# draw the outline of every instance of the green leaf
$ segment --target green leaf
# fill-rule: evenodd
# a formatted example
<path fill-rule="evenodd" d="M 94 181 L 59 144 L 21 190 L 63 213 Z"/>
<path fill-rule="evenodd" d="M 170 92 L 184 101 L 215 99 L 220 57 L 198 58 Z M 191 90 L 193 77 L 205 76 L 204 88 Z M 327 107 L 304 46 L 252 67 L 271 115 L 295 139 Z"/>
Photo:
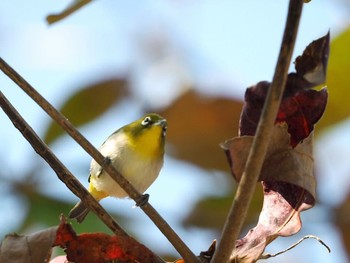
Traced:
<path fill-rule="evenodd" d="M 127 95 L 126 88 L 127 84 L 125 79 L 113 79 L 102 82 L 83 88 L 69 98 L 64 104 L 60 110 L 64 116 L 66 116 L 73 125 L 80 126 L 92 121 L 101 115 Z M 50 123 L 44 138 L 46 143 L 50 144 L 64 133 L 63 129 L 53 121 Z"/>
<path fill-rule="evenodd" d="M 185 219 L 182 222 L 185 227 L 195 227 L 213 229 L 219 231 L 221 230 L 225 222 L 226 218 L 234 197 L 233 195 L 235 191 L 234 186 L 230 195 L 220 197 L 214 196 L 205 197 L 197 202 Z M 258 183 L 258 187 L 256 187 L 251 206 L 248 211 L 248 214 L 245 223 L 246 226 L 255 222 L 261 210 L 262 204 L 262 198 L 261 187 Z"/>
<path fill-rule="evenodd" d="M 350 96 L 350 76 L 349 72 L 350 68 L 350 55 L 349 51 L 350 43 L 350 28 L 349 28 L 331 42 L 330 53 L 327 76 L 327 84 L 329 91 L 329 95 L 328 104 L 325 113 L 317 127 L 320 128 L 324 128 L 349 118 L 350 114 L 349 100 Z"/>
<path fill-rule="evenodd" d="M 58 225 L 60 221 L 60 216 L 63 212 L 66 216 L 74 204 L 56 199 L 42 194 L 38 190 L 33 187 L 27 188 L 27 190 L 23 190 L 23 186 L 21 193 L 26 199 L 28 206 L 28 212 L 25 219 L 19 227 L 17 231 L 20 233 L 27 232 L 27 230 L 37 226 L 43 226 L 50 227 L 48 226 Z M 75 226 L 73 227 L 79 232 L 102 232 L 111 233 L 111 230 L 92 212 L 90 212 L 83 224 L 79 224 L 74 221 L 73 222 Z M 113 213 L 112 216 L 118 220 L 118 222 L 126 224 L 131 220 L 121 215 Z"/>

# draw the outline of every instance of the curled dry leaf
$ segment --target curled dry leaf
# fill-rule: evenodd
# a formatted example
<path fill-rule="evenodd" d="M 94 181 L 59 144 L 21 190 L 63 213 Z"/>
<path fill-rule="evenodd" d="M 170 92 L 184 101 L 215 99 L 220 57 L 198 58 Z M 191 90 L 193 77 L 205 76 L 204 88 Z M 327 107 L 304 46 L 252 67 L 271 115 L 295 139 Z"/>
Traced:
<path fill-rule="evenodd" d="M 315 196 L 315 190 L 316 184 L 313 172 L 312 141 L 312 134 L 301 143 L 299 143 L 294 149 L 290 145 L 290 137 L 286 123 L 275 125 L 272 132 L 264 163 L 259 178 L 260 181 L 281 181 L 297 185 L 302 188 L 306 189 L 314 199 Z M 250 148 L 253 142 L 254 136 L 240 136 L 227 141 L 222 145 L 230 156 L 229 159 L 233 164 L 231 167 L 232 173 L 237 181 L 239 181 L 242 175 Z"/>
<path fill-rule="evenodd" d="M 52 244 L 54 243 L 57 227 L 53 227 L 48 229 L 32 234 L 24 236 L 13 234 L 7 235 L 0 245 L 0 262 L 13 262 L 30 263 L 34 262 L 41 263 L 49 262 L 51 256 Z"/>
<path fill-rule="evenodd" d="M 231 256 L 231 262 L 254 262 L 259 259 L 266 246 L 279 236 L 289 236 L 299 231 L 301 227 L 300 212 L 313 206 L 315 202 L 316 182 L 313 173 L 312 140 L 314 126 L 322 116 L 326 106 L 328 97 L 326 89 L 318 91 L 309 89 L 321 83 L 325 80 L 329 49 L 329 34 L 311 43 L 305 50 L 302 56 L 298 57 L 296 61 L 296 73 L 289 73 L 287 80 L 286 87 L 271 135 L 269 144 L 259 179 L 262 183 L 264 196 L 263 206 L 257 226 L 249 231 L 247 235 L 241 239 L 236 241 L 236 247 Z M 247 89 L 245 96 L 245 103 L 241 114 L 239 136 L 225 142 L 222 146 L 228 158 L 234 178 L 239 181 L 242 175 L 245 165 L 254 137 L 270 83 L 263 81 L 254 86 Z"/>
<path fill-rule="evenodd" d="M 288 236 L 297 233 L 301 227 L 300 212 L 313 206 L 315 201 L 315 191 L 316 183 L 313 173 L 312 142 L 312 134 L 301 143 L 294 148 L 289 145 L 290 141 L 290 136 L 288 132 L 286 124 L 276 124 L 273 130 L 266 157 L 260 176 L 262 182 L 264 197 L 263 206 L 257 226 L 249 231 L 245 237 L 237 241 L 235 250 L 231 257 L 238 262 L 255 262 L 263 252 L 266 246 L 279 236 Z M 227 142 L 226 146 L 231 155 L 231 159 L 234 164 L 232 167 L 232 172 L 238 181 L 241 177 L 251 144 L 253 140 L 253 136 L 243 136 L 237 137 Z"/>
<path fill-rule="evenodd" d="M 66 222 L 64 217 L 62 217 L 60 225 L 57 231 L 57 234 L 54 246 L 59 246 L 65 249 L 68 260 L 77 263 L 104 263 L 116 260 L 121 263 L 126 262 L 142 262 L 146 263 L 163 262 L 157 257 L 147 248 L 129 236 L 112 236 L 102 233 L 92 233 L 77 235 L 72 228 L 72 226 Z"/>

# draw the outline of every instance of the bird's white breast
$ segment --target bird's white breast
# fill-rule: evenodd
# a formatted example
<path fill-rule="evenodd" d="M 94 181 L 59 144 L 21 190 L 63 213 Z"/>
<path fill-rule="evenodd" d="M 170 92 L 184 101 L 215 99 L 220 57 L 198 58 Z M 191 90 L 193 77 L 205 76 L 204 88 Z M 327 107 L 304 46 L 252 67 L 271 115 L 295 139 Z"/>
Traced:
<path fill-rule="evenodd" d="M 137 153 L 134 148 L 130 146 L 127 136 L 122 133 L 116 133 L 109 137 L 106 141 L 99 149 L 103 156 L 110 158 L 117 171 L 121 173 L 139 192 L 143 193 L 154 181 L 157 177 L 163 164 L 163 156 L 155 158 L 145 156 Z M 92 183 L 97 190 L 102 191 L 111 196 L 122 198 L 128 196 L 122 188 L 106 173 L 102 170 L 99 164 L 92 160 L 90 168 L 90 183 Z"/>

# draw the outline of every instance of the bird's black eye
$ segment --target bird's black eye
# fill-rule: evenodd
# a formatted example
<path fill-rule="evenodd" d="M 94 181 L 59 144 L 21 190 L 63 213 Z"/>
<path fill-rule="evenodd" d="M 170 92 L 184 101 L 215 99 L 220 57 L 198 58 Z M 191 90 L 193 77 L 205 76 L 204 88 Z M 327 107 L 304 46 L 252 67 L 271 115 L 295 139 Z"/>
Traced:
<path fill-rule="evenodd" d="M 145 126 L 151 124 L 152 122 L 151 117 L 147 116 L 148 117 L 145 117 L 143 121 L 142 120 L 141 125 Z"/>

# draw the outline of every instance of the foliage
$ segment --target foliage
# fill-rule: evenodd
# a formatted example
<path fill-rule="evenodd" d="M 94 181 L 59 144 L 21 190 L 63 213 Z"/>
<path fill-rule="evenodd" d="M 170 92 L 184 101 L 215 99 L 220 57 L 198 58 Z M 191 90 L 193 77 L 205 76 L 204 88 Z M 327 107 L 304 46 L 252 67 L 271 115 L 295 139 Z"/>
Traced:
<path fill-rule="evenodd" d="M 225 139 L 231 137 L 237 133 L 240 113 L 243 103 L 239 100 L 215 96 L 207 97 L 191 90 L 181 96 L 169 106 L 160 111 L 168 120 L 171 125 L 168 136 L 168 140 L 172 147 L 169 153 L 175 157 L 199 166 L 204 169 L 228 171 L 228 167 L 220 152 L 218 144 Z M 132 96 L 130 92 L 131 87 L 130 80 L 126 78 L 105 80 L 95 84 L 80 88 L 77 92 L 67 99 L 60 110 L 77 126 L 84 125 L 91 123 L 120 102 Z M 349 29 L 331 42 L 331 53 L 328 70 L 327 83 L 331 90 L 331 95 L 329 99 L 326 112 L 318 125 L 318 129 L 327 128 L 347 119 L 350 113 L 348 107 L 344 107 L 347 103 L 349 89 L 347 88 L 349 63 L 350 59 L 347 51 L 350 41 L 350 31 Z M 219 228 L 227 215 L 223 211 L 228 210 L 230 203 L 226 200 L 231 197 L 225 197 L 214 198 L 216 205 L 212 204 L 210 198 L 205 197 L 201 199 L 185 221 L 187 226 L 192 226 L 208 228 Z M 23 225 L 23 229 L 28 229 L 35 221 L 31 217 L 39 211 L 49 215 L 55 214 L 52 210 L 56 210 L 56 216 L 63 211 L 67 211 L 71 204 L 62 203 L 58 200 L 54 200 L 38 192 L 34 193 L 22 192 L 27 199 L 29 204 L 28 218 Z M 51 143 L 64 134 L 51 122 L 45 136 L 47 142 Z M 221 212 L 215 213 L 213 219 L 209 221 L 204 215 L 210 214 L 214 207 L 219 207 Z M 52 225 L 54 218 L 47 221 L 43 220 L 41 224 Z M 251 213 L 255 216 L 261 209 L 257 206 Z M 87 224 L 85 230 L 91 230 L 91 224 Z M 345 239 L 348 238 L 344 227 L 343 234 Z M 267 186 L 264 190 L 272 188 Z M 55 208 L 51 204 L 55 202 Z M 149 107 L 145 110 L 150 111 Z"/>

